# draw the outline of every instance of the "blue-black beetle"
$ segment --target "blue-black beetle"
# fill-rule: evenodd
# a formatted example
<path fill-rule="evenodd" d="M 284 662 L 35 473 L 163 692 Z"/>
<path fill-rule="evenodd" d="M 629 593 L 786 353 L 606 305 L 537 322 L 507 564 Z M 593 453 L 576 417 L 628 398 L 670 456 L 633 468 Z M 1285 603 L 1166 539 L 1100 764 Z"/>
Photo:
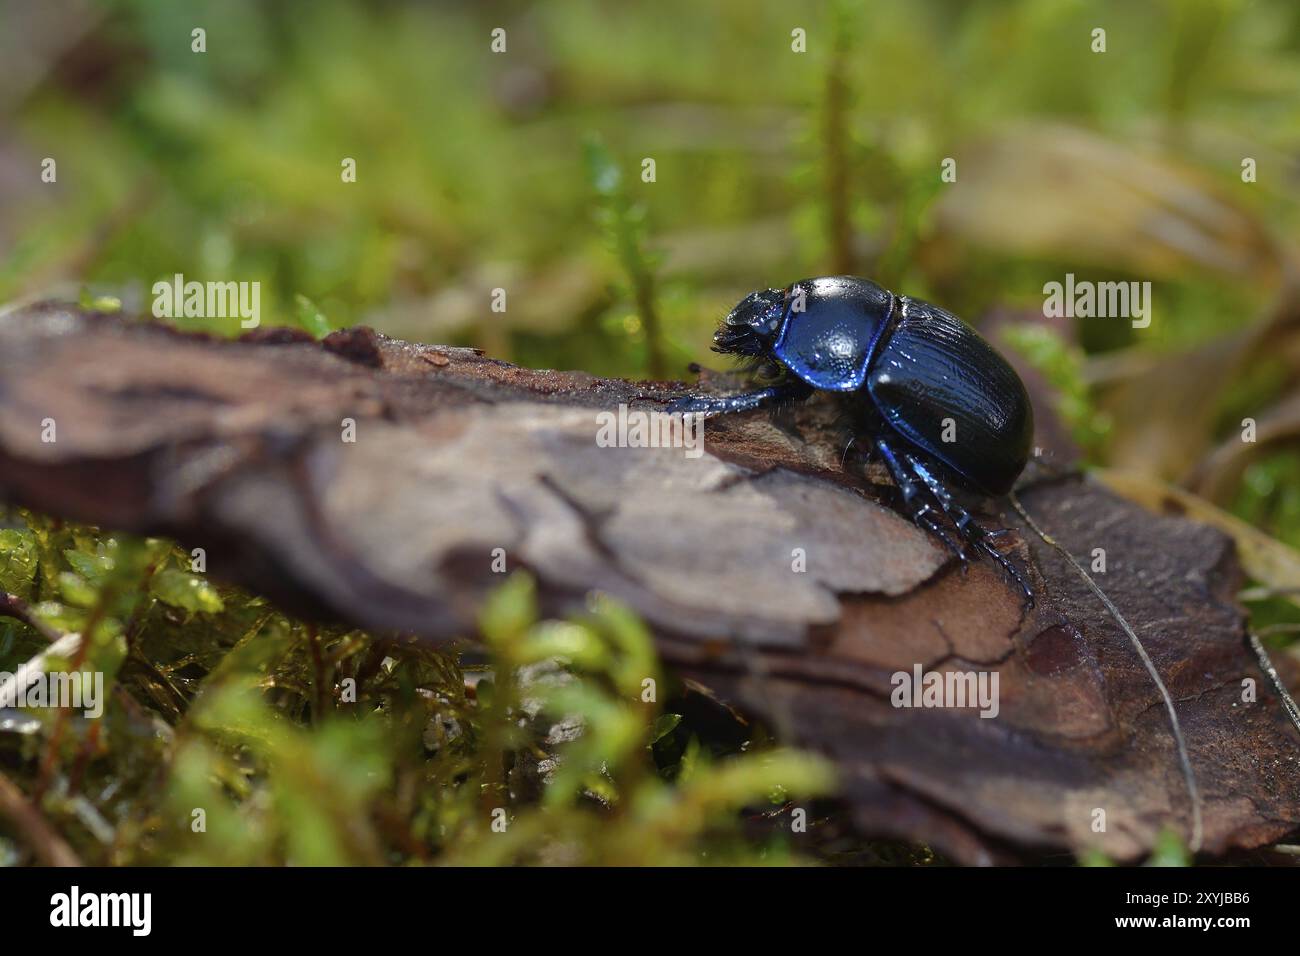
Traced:
<path fill-rule="evenodd" d="M 1032 405 L 1019 376 L 992 346 L 954 315 L 927 302 L 895 294 L 870 281 L 849 275 L 801 280 L 783 290 L 769 289 L 750 294 L 726 316 L 714 336 L 714 351 L 746 357 L 759 388 L 731 396 L 685 396 L 672 403 L 670 411 L 712 414 L 738 412 L 807 398 L 817 391 L 840 392 L 854 419 L 854 439 L 879 455 L 892 477 L 913 520 L 966 560 L 966 552 L 938 517 L 944 514 L 962 540 L 999 563 L 1033 602 L 1032 591 L 1019 571 L 993 546 L 991 539 L 1005 532 L 984 530 L 949 492 L 950 482 L 992 497 L 1007 493 L 1029 460 L 1033 435 Z"/>

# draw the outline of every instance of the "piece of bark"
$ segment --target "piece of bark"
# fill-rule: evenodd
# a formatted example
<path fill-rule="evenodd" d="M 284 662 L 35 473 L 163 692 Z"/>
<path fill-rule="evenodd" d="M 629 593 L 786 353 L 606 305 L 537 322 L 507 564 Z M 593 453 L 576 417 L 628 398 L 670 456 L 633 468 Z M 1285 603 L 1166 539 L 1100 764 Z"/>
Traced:
<path fill-rule="evenodd" d="M 599 413 L 620 405 L 658 411 L 681 386 L 522 369 L 463 350 L 398 342 L 357 327 L 316 342 L 287 330 L 267 330 L 233 343 L 48 304 L 0 317 L 0 496 L 43 511 L 122 530 L 169 535 L 208 552 L 208 569 L 307 613 L 328 612 L 375 631 L 405 631 L 436 639 L 471 634 L 483 594 L 501 582 L 493 558 L 534 573 L 547 612 L 571 611 L 595 588 L 625 601 L 647 620 L 670 667 L 767 716 L 790 740 L 834 757 L 854 819 L 865 832 L 924 841 L 960 861 L 975 863 L 1094 849 L 1124 860 L 1149 851 L 1162 827 L 1188 834 L 1192 808 L 1161 697 L 1128 639 L 1062 557 L 1034 538 L 1013 537 L 1007 553 L 1029 567 L 1040 601 L 1028 614 L 1004 576 L 986 560 L 962 574 L 932 541 L 889 508 L 886 479 L 863 480 L 841 466 L 845 441 L 826 402 L 815 400 L 775 423 L 761 413 L 707 422 L 705 451 L 598 447 Z M 1107 571 L 1095 576 L 1141 637 L 1175 702 L 1202 797 L 1205 853 L 1219 854 L 1280 839 L 1300 826 L 1300 740 L 1245 642 L 1244 617 L 1234 597 L 1242 578 L 1228 538 L 1186 519 L 1152 515 L 1075 475 L 1031 483 L 1021 497 L 1040 525 L 1087 565 L 1104 548 Z M 999 676 L 998 717 L 982 719 L 975 709 L 908 709 L 891 706 L 892 676 L 924 671 L 985 671 Z M 1022 528 L 1002 502 L 976 502 L 986 523 Z M 55 422 L 57 441 L 41 441 L 47 418 Z M 1255 702 L 1242 699 L 1247 678 L 1257 685 Z M 355 442 L 344 441 L 346 418 L 355 422 Z"/>

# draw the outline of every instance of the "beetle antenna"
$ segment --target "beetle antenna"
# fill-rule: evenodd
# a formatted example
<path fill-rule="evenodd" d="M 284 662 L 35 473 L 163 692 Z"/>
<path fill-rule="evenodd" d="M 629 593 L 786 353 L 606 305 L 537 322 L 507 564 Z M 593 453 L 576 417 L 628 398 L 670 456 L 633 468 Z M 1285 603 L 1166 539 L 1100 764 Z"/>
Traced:
<path fill-rule="evenodd" d="M 1201 796 L 1179 720 L 1171 697 L 1143 644 L 1115 605 L 1084 567 L 1060 544 L 1042 530 L 1028 513 L 1013 490 L 1008 497 L 1014 509 L 1041 540 L 1067 560 L 1123 630 L 1134 647 L 1160 694 L 1168 714 L 1191 804 L 1192 814 L 1192 830 L 1189 848 L 1194 854 L 1201 849 L 1203 834 Z"/>
<path fill-rule="evenodd" d="M 850 436 L 850 437 L 850 438 L 843 451 L 841 464 L 841 468 L 845 469 L 848 455 L 856 440 L 856 435 Z"/>
<path fill-rule="evenodd" d="M 1249 641 L 1257 657 L 1261 668 L 1278 694 L 1284 709 L 1294 725 L 1300 731 L 1300 710 L 1281 679 L 1258 635 L 1253 631 L 1248 631 Z"/>

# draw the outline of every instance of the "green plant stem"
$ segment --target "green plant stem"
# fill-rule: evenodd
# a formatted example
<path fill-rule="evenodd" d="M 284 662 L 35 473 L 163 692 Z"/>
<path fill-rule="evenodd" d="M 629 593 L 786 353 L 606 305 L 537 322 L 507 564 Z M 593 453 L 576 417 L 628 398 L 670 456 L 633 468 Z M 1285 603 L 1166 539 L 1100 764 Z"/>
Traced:
<path fill-rule="evenodd" d="M 847 116 L 848 112 L 849 86 L 845 75 L 849 44 L 847 31 L 841 27 L 834 30 L 834 41 L 826 77 L 823 131 L 823 153 L 825 180 L 826 221 L 833 274 L 852 274 L 854 270 L 853 237 L 850 208 Z"/>
<path fill-rule="evenodd" d="M 647 371 L 650 378 L 661 381 L 666 375 L 666 364 L 663 347 L 661 327 L 654 303 L 653 277 L 644 269 L 633 273 L 634 293 L 637 311 L 645 333 L 647 346 Z"/>

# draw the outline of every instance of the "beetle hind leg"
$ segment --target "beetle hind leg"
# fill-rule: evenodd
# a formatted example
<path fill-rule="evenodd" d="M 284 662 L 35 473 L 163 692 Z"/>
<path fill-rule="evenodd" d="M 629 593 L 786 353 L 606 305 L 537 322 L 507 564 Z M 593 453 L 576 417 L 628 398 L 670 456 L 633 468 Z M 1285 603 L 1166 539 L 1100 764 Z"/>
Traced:
<path fill-rule="evenodd" d="M 909 469 L 931 493 L 963 539 L 1002 567 L 1007 574 L 1025 595 L 1029 607 L 1034 606 L 1034 595 L 1032 589 L 1019 569 L 991 543 L 993 539 L 1010 533 L 1010 529 L 988 530 L 982 527 L 966 509 L 953 499 L 952 495 L 930 468 L 911 454 L 904 456 Z"/>
<path fill-rule="evenodd" d="M 902 497 L 904 507 L 915 523 L 941 541 L 961 562 L 964 570 L 968 559 L 964 549 L 943 527 L 931 505 L 923 499 L 921 486 L 899 459 L 897 454 L 885 439 L 877 438 L 875 445 Z"/>

